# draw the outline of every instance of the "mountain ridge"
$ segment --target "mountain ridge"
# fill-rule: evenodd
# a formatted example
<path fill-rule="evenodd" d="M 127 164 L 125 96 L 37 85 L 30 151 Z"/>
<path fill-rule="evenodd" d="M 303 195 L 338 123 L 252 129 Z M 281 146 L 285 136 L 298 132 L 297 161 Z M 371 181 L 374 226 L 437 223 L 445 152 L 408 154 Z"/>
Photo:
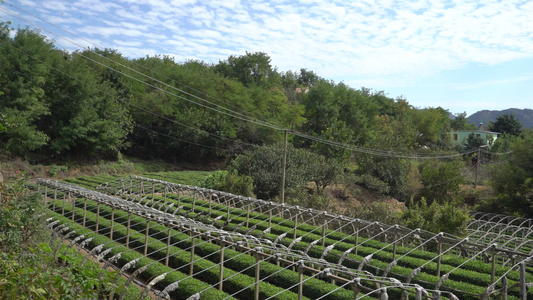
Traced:
<path fill-rule="evenodd" d="M 470 124 L 478 125 L 482 122 L 485 126 L 485 129 L 491 122 L 495 122 L 497 117 L 501 115 L 508 114 L 514 114 L 516 119 L 518 119 L 521 123 L 523 128 L 533 128 L 533 109 L 526 109 L 511 108 L 503 110 L 482 110 L 475 113 L 467 117 Z"/>

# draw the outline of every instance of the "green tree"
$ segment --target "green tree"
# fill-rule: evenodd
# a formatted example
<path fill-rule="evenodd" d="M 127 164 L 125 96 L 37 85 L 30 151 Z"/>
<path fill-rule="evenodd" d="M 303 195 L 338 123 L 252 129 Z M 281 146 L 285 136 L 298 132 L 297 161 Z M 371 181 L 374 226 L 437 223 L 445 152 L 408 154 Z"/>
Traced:
<path fill-rule="evenodd" d="M 45 90 L 50 73 L 50 69 L 45 66 L 50 56 L 55 50 L 52 43 L 36 32 L 28 29 L 18 30 L 12 39 L 9 35 L 10 29 L 7 23 L 0 23 L 0 84 L 3 94 L 0 98 L 0 110 L 3 114 L 2 121 L 3 127 L 9 126 L 9 130 L 0 134 L 0 147 L 14 154 L 24 155 L 45 145 L 49 141 L 49 137 L 34 123 L 44 116 L 49 115 L 50 111 L 46 101 Z"/>
<path fill-rule="evenodd" d="M 504 114 L 497 117 L 495 122 L 490 122 L 489 128 L 491 131 L 518 136 L 519 136 L 522 130 L 522 125 L 520 121 L 516 119 L 514 114 Z"/>
<path fill-rule="evenodd" d="M 258 52 L 252 53 L 246 51 L 246 54 L 241 56 L 230 56 L 226 61 L 220 61 L 218 65 L 215 66 L 215 70 L 221 74 L 229 78 L 233 78 L 238 80 L 247 87 L 254 85 L 265 87 L 280 86 L 281 80 L 279 73 L 274 69 L 272 68 L 271 59 L 265 52 Z"/>
<path fill-rule="evenodd" d="M 413 119 L 417 132 L 417 144 L 420 146 L 434 146 L 440 138 L 441 134 L 445 132 L 449 131 L 450 125 L 449 113 L 445 110 L 440 107 L 436 108 L 429 108 L 417 110 L 412 111 L 414 114 Z"/>
<path fill-rule="evenodd" d="M 485 141 L 478 135 L 474 133 L 470 133 L 468 136 L 464 147 L 468 150 L 472 150 L 477 149 L 484 145 L 485 145 Z"/>
<path fill-rule="evenodd" d="M 489 172 L 491 184 L 495 192 L 495 196 L 492 202 L 492 210 L 509 214 L 519 215 L 528 218 L 533 217 L 533 150 L 533 132 L 530 130 L 526 130 L 521 137 L 511 142 L 511 152 L 506 156 L 507 161 L 500 159 L 500 163 L 491 168 Z"/>
<path fill-rule="evenodd" d="M 450 125 L 453 130 L 474 130 L 478 128 L 475 125 L 468 123 L 467 113 L 465 112 L 461 113 L 455 114 L 455 118 L 451 120 L 450 121 Z"/>
<path fill-rule="evenodd" d="M 420 195 L 430 202 L 436 201 L 441 204 L 451 201 L 458 201 L 460 197 L 461 186 L 464 182 L 464 177 L 462 174 L 463 163 L 459 161 L 444 162 L 438 161 L 426 161 L 419 166 L 420 180 L 423 185 L 423 188 Z"/>
<path fill-rule="evenodd" d="M 435 201 L 430 205 L 428 205 L 424 197 L 416 204 L 414 204 L 412 199 L 408 208 L 409 209 L 402 211 L 400 218 L 400 222 L 407 227 L 414 229 L 419 228 L 436 233 L 444 232 L 462 237 L 466 235 L 466 228 L 470 220 L 469 209 L 464 207 L 460 207 L 449 202 L 443 204 L 439 204 Z"/>
<path fill-rule="evenodd" d="M 49 117 L 40 119 L 39 124 L 51 139 L 49 149 L 51 153 L 56 154 L 80 156 L 89 158 L 108 153 L 115 153 L 124 147 L 125 138 L 132 128 L 132 124 L 127 106 L 127 100 L 121 96 L 108 79 L 98 77 L 98 73 L 91 71 L 87 63 L 87 59 L 76 52 L 70 60 L 63 60 L 66 53 L 53 60 L 54 68 L 63 71 L 52 74 L 50 83 L 47 93 L 47 104 L 53 113 Z"/>
<path fill-rule="evenodd" d="M 283 153 L 283 145 L 279 143 L 271 146 L 259 146 L 236 157 L 231 163 L 230 170 L 236 170 L 239 175 L 244 175 L 252 177 L 255 186 L 254 192 L 259 198 L 266 199 L 271 199 L 280 194 L 281 190 L 281 180 Z M 317 191 L 320 192 L 326 187 L 336 180 L 341 168 L 335 163 L 321 156 L 304 149 L 299 149 L 289 144 L 287 148 L 286 181 L 284 186 L 288 189 L 295 189 L 300 187 L 311 181 L 315 182 Z"/>

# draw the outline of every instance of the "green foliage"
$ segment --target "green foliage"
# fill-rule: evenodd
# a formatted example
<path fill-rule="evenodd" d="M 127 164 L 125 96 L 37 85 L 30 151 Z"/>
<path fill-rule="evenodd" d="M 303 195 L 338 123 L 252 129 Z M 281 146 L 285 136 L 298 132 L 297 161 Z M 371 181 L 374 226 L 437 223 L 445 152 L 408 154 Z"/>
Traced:
<path fill-rule="evenodd" d="M 111 293 L 120 291 L 120 285 L 115 284 L 116 278 L 116 272 L 109 272 L 101 269 L 97 264 L 90 261 L 84 263 L 84 258 L 67 245 L 60 242 L 51 245 L 47 243 L 51 233 L 47 231 L 44 219 L 46 215 L 42 207 L 41 199 L 37 193 L 30 194 L 25 186 L 27 180 L 19 173 L 16 180 L 9 184 L 0 184 L 0 299 L 95 299 L 99 297 L 105 297 Z"/>
<path fill-rule="evenodd" d="M 345 214 L 351 217 L 373 222 L 376 221 L 387 224 L 397 224 L 400 220 L 401 210 L 395 207 L 390 202 L 384 201 L 373 201 L 369 203 L 364 203 L 360 205 L 356 206 L 350 206 Z"/>
<path fill-rule="evenodd" d="M 530 130 L 526 130 L 521 138 L 514 139 L 510 144 L 510 149 L 512 152 L 507 155 L 504 159 L 500 158 L 501 162 L 493 167 L 489 171 L 491 184 L 495 192 L 495 197 L 492 201 L 493 204 L 491 209 L 501 213 L 514 214 L 526 217 L 533 217 L 533 150 L 533 132 Z"/>
<path fill-rule="evenodd" d="M 439 204 L 435 201 L 430 205 L 428 205 L 424 197 L 419 202 L 415 204 L 412 198 L 407 210 L 402 211 L 400 218 L 401 223 L 407 227 L 414 229 L 419 228 L 436 233 L 443 232 L 459 236 L 466 236 L 466 227 L 470 219 L 469 211 L 468 208 L 462 208 L 449 202 L 444 203 L 443 205 Z"/>
<path fill-rule="evenodd" d="M 449 112 L 445 110 L 440 107 L 436 108 L 429 108 L 417 110 L 413 110 L 413 120 L 417 130 L 417 141 L 418 145 L 423 146 L 434 146 L 440 138 L 442 132 L 447 132 L 450 128 L 450 123 Z"/>
<path fill-rule="evenodd" d="M 419 165 L 420 180 L 423 185 L 423 188 L 420 195 L 426 199 L 431 203 L 435 201 L 442 204 L 451 201 L 459 201 L 461 186 L 464 182 L 464 177 L 462 173 L 463 163 L 459 161 L 444 162 L 433 160 L 428 160 Z"/>
<path fill-rule="evenodd" d="M 297 188 L 289 189 L 285 191 L 285 202 L 290 205 L 292 205 L 326 211 L 330 210 L 331 198 L 327 195 L 316 193 L 311 192 L 308 188 L 302 187 Z"/>
<path fill-rule="evenodd" d="M 387 194 L 401 199 L 404 197 L 408 182 L 408 177 L 410 165 L 409 161 L 399 158 L 393 158 L 371 155 L 361 155 L 357 157 L 360 168 L 356 171 L 358 175 L 362 175 L 366 174 L 374 178 L 366 177 L 361 178 L 366 182 L 372 184 L 381 190 L 388 190 Z M 380 182 L 386 183 L 388 187 L 384 187 Z"/>
<path fill-rule="evenodd" d="M 505 114 L 501 115 L 496 118 L 496 122 L 490 122 L 489 128 L 491 131 L 498 132 L 515 136 L 519 136 L 522 130 L 522 126 L 521 122 L 517 119 L 513 113 L 509 114 Z"/>
<path fill-rule="evenodd" d="M 80 57 L 77 52 L 72 55 L 56 49 L 53 43 L 37 32 L 27 29 L 19 29 L 13 39 L 6 35 L 1 35 L 0 53 L 0 85 L 4 94 L 0 99 L 0 107 L 3 113 L 1 123 L 9 125 L 9 129 L 0 135 L 0 148 L 16 155 L 27 156 L 39 149 L 47 154 L 56 155 L 84 156 L 88 158 L 117 151 L 123 147 L 126 135 L 130 132 L 132 125 L 127 108 L 122 101 L 126 101 L 109 82 L 90 69 L 86 59 Z"/>
<path fill-rule="evenodd" d="M 245 175 L 240 175 L 234 170 L 230 172 L 226 171 L 216 171 L 207 176 L 204 181 L 200 186 L 206 188 L 215 190 L 224 191 L 230 193 L 244 196 L 249 197 L 254 197 L 253 190 L 254 187 L 252 177 Z"/>
<path fill-rule="evenodd" d="M 273 146 L 258 146 L 244 154 L 240 155 L 233 160 L 230 169 L 236 170 L 238 174 L 252 177 L 255 186 L 254 193 L 260 198 L 267 199 L 271 199 L 276 196 L 281 192 L 281 180 L 283 153 L 283 144 L 279 143 Z M 313 181 L 318 192 L 322 192 L 325 188 L 336 180 L 340 171 L 340 167 L 337 163 L 322 156 L 304 149 L 299 149 L 289 144 L 287 148 L 286 180 L 285 185 L 287 189 L 296 188 L 306 185 L 309 181 Z"/>
<path fill-rule="evenodd" d="M 28 247 L 35 246 L 38 241 L 41 240 L 46 231 L 42 212 L 42 206 L 39 199 L 36 194 L 30 194 L 25 186 L 26 179 L 23 174 L 19 173 L 14 181 L 10 184 L 0 183 L 0 250 L 3 252 L 20 251 Z"/>
<path fill-rule="evenodd" d="M 474 150 L 479 148 L 484 145 L 485 145 L 485 142 L 481 136 L 477 135 L 474 133 L 470 133 L 468 136 L 464 147 L 468 150 Z"/>
<path fill-rule="evenodd" d="M 455 119 L 451 120 L 450 119 L 450 123 L 451 129 L 456 130 L 476 130 L 477 128 L 475 125 L 468 123 L 467 112 L 462 112 L 464 113 L 459 113 L 455 114 Z"/>

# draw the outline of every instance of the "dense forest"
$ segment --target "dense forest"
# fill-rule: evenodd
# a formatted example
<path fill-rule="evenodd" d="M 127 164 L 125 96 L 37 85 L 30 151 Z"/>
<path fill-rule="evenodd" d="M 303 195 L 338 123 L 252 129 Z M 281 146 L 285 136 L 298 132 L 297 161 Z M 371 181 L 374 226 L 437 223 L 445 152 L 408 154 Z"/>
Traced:
<path fill-rule="evenodd" d="M 251 192 L 260 197 L 271 199 L 279 196 L 279 176 L 285 133 L 288 139 L 287 182 L 289 193 L 298 194 L 298 188 L 312 181 L 318 194 L 333 183 L 358 184 L 403 201 L 424 199 L 428 203 L 462 202 L 461 186 L 468 182 L 460 170 L 482 162 L 498 162 L 500 166 L 489 171 L 494 194 L 482 203 L 483 209 L 527 216 L 533 215 L 533 156 L 531 148 L 533 137 L 531 130 L 522 130 L 512 115 L 497 121 L 492 126 L 513 125 L 517 130 L 507 132 L 488 150 L 478 151 L 482 145 L 473 135 L 464 146 L 453 147 L 448 133 L 453 130 L 472 129 L 464 113 L 451 120 L 448 111 L 440 107 L 420 109 L 414 107 L 404 98 L 392 99 L 385 92 L 364 88 L 357 89 L 321 77 L 308 69 L 279 72 L 266 53 L 258 52 L 229 57 L 215 64 L 192 60 L 178 63 L 168 56 L 158 56 L 130 59 L 111 49 L 87 49 L 68 53 L 35 31 L 20 28 L 13 35 L 8 23 L 0 25 L 0 151 L 5 155 L 20 157 L 34 163 L 63 163 L 68 161 L 89 162 L 104 159 L 119 160 L 121 155 L 174 162 L 227 163 L 230 175 L 252 185 Z M 415 194 L 410 189 L 414 178 L 420 187 Z"/>

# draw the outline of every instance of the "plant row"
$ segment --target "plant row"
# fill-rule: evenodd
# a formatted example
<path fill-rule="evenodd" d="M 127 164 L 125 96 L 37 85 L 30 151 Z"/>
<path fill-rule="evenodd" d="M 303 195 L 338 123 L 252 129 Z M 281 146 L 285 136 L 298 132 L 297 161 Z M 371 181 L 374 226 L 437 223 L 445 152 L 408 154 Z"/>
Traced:
<path fill-rule="evenodd" d="M 243 299 L 253 297 L 254 269 L 249 267 L 255 265 L 255 258 L 250 255 L 243 254 L 237 251 L 227 248 L 224 255 L 224 278 L 228 279 L 224 284 L 224 289 L 230 289 L 229 293 L 240 292 L 236 297 Z M 261 279 L 271 283 L 261 282 L 260 291 L 265 298 L 278 294 L 274 299 L 296 299 L 297 295 L 287 289 L 295 290 L 299 281 L 297 272 L 288 270 L 271 263 L 264 261 L 260 263 Z M 195 277 L 211 284 L 216 284 L 219 280 L 219 269 L 217 265 L 220 260 L 219 251 L 221 246 L 210 243 L 202 243 L 195 246 L 195 256 L 194 271 Z M 325 299 L 353 299 L 353 291 L 340 289 L 336 286 L 314 278 L 310 278 L 306 275 L 304 279 L 304 295 L 312 299 L 331 292 Z M 192 243 L 190 236 L 175 230 L 171 230 L 171 244 L 176 246 L 170 247 L 170 255 L 169 266 L 178 267 L 189 264 L 191 256 L 187 249 L 191 247 Z M 166 255 L 166 244 L 158 240 L 166 240 L 168 232 L 167 228 L 154 222 L 150 222 L 148 244 L 148 251 L 152 258 L 162 260 Z M 132 216 L 130 220 L 130 245 L 134 248 L 144 248 L 145 235 L 133 229 L 141 231 L 146 229 L 146 222 L 144 218 Z M 114 238 L 124 240 L 126 232 L 125 222 L 127 222 L 127 212 L 115 211 L 115 222 L 113 234 Z M 108 234 L 111 225 L 109 220 L 99 217 L 99 233 Z M 87 225 L 90 229 L 95 227 L 96 216 L 92 213 L 87 213 Z M 111 211 L 109 207 L 101 205 L 100 210 L 101 215 L 109 215 Z M 84 213 L 80 208 L 76 208 L 76 214 L 75 219 L 80 219 Z M 96 203 L 88 203 L 88 208 L 93 212 L 96 208 Z M 67 216 L 70 210 L 65 209 Z"/>

